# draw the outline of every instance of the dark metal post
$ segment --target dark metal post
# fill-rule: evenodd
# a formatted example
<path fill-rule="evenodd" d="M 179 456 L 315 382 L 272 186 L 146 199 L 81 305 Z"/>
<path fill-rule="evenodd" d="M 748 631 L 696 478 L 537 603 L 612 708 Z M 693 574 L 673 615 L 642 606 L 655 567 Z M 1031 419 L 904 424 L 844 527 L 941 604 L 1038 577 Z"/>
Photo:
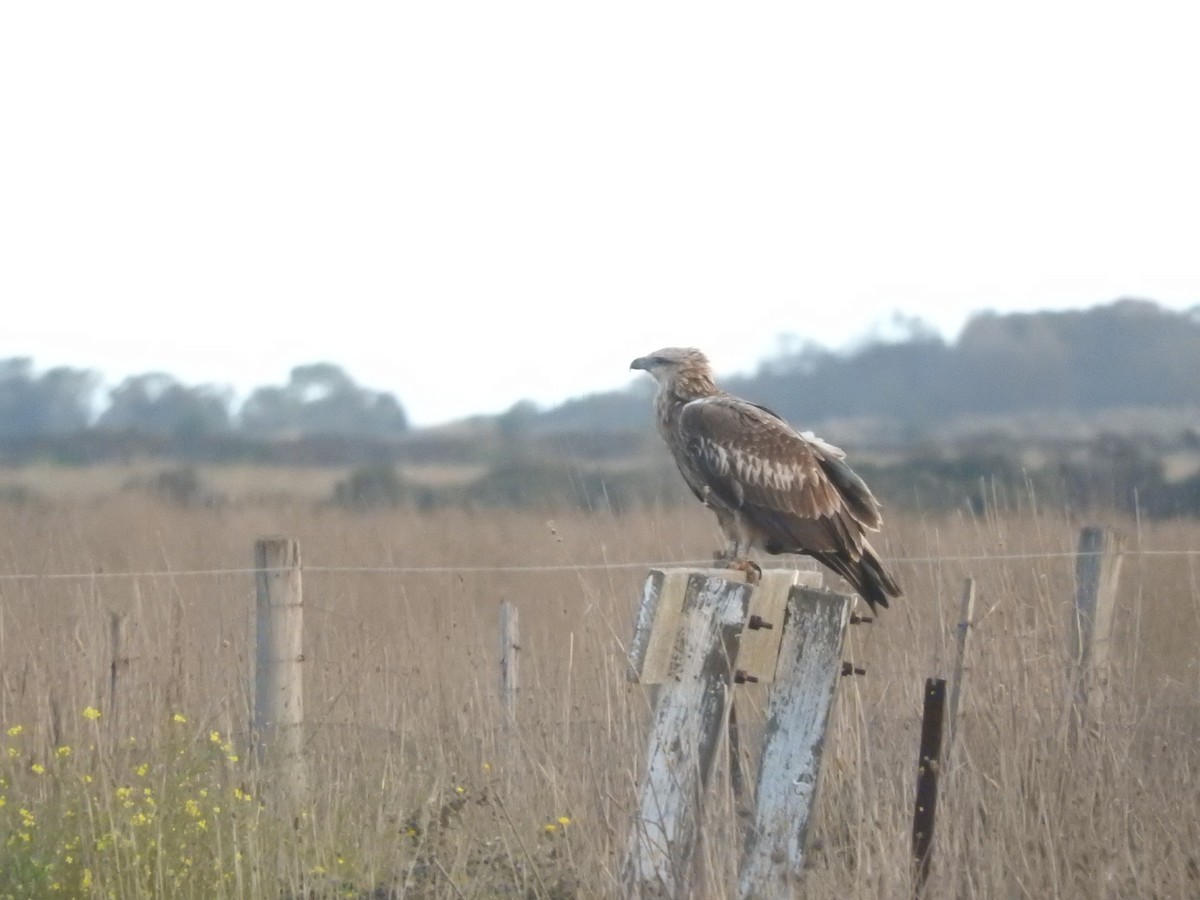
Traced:
<path fill-rule="evenodd" d="M 913 897 L 921 896 L 930 871 L 937 799 L 938 779 L 943 735 L 946 680 L 929 678 L 925 683 L 923 716 L 912 837 L 913 853 L 915 865 L 913 889 Z"/>

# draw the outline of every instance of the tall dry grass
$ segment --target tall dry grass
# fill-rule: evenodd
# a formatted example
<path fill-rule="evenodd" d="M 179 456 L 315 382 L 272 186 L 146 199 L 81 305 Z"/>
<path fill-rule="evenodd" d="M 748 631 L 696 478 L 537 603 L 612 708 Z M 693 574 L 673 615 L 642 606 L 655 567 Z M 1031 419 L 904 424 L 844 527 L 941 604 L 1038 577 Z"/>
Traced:
<path fill-rule="evenodd" d="M 645 568 L 619 563 L 704 558 L 716 544 L 716 529 L 699 507 L 604 516 L 458 511 L 355 514 L 301 504 L 182 510 L 126 497 L 63 507 L 11 506 L 0 510 L 0 575 L 33 574 L 31 579 L 0 579 L 0 726 L 20 725 L 18 769 L 73 745 L 97 772 L 117 772 L 137 759 L 204 752 L 214 730 L 243 750 L 237 764 L 220 763 L 214 782 L 236 791 L 253 784 L 243 747 L 249 712 L 251 574 L 188 574 L 249 567 L 255 537 L 281 533 L 299 538 L 305 562 L 307 751 L 313 794 L 302 815 L 282 822 L 255 803 L 254 828 L 235 821 L 212 851 L 218 882 L 176 896 L 367 896 L 386 887 L 409 897 L 620 896 L 619 874 L 646 738 L 648 697 L 624 679 L 624 651 Z M 1200 525 L 1115 523 L 1130 536 L 1117 618 L 1115 694 L 1098 729 L 1072 751 L 1065 742 L 1066 625 L 1073 589 L 1073 551 L 1079 525 L 1058 512 L 1031 508 L 991 517 L 892 515 L 880 543 L 907 595 L 873 625 L 851 630 L 846 656 L 869 671 L 840 685 L 813 832 L 807 896 L 902 897 L 909 891 L 909 835 L 923 679 L 949 669 L 962 580 L 978 581 L 977 615 L 959 739 L 944 775 L 930 897 L 1187 897 L 1200 895 L 1200 557 L 1141 554 L 1141 550 L 1200 549 Z M 698 896 L 730 896 L 743 822 L 719 774 L 697 876 Z M 498 695 L 498 605 L 506 599 L 521 610 L 523 688 L 515 733 L 506 731 Z M 165 877 L 162 859 L 143 881 L 132 863 L 115 895 L 153 896 Z M 125 648 L 112 695 L 112 615 L 122 616 Z M 31 790 L 46 803 L 62 801 L 47 782 L 27 775 L 7 791 Z M 755 688 L 739 695 L 749 732 L 765 697 Z M 322 571 L 323 568 L 448 567 L 447 572 Z M 79 716 L 88 707 L 104 711 L 98 723 Z M 529 566 L 529 571 L 488 571 L 496 566 Z M 13 860 L 22 847 L 0 847 Z"/>

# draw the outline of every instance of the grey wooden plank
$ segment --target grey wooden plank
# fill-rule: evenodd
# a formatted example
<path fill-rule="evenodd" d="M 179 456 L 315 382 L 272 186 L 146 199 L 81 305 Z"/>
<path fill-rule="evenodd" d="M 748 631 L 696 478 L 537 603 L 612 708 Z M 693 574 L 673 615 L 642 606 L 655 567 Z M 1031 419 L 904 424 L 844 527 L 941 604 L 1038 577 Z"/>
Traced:
<path fill-rule="evenodd" d="M 775 680 L 768 706 L 768 718 L 758 782 L 756 818 L 746 843 L 739 884 L 740 897 L 764 900 L 788 896 L 803 870 L 807 830 L 818 783 L 830 712 L 841 670 L 841 653 L 852 600 L 849 596 L 798 586 L 791 591 Z"/>
<path fill-rule="evenodd" d="M 701 796 L 711 770 L 728 709 L 731 671 L 748 603 L 750 585 L 694 573 L 688 580 L 677 638 L 673 645 L 668 677 L 659 692 L 647 757 L 647 767 L 641 784 L 639 812 L 632 828 L 623 874 L 627 889 L 635 896 L 686 896 L 688 878 L 701 815 Z"/>

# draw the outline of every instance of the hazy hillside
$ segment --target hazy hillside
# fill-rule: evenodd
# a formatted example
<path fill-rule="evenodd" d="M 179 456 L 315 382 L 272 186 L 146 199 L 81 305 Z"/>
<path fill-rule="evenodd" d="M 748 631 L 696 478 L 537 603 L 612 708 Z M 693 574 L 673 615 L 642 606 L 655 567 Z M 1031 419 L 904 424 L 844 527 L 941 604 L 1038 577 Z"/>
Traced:
<path fill-rule="evenodd" d="M 889 421 L 893 432 L 910 436 L 957 418 L 1038 413 L 1053 416 L 1132 408 L 1169 409 L 1200 408 L 1200 305 L 1184 313 L 1170 312 L 1149 301 L 1123 300 L 1083 311 L 975 315 L 953 343 L 917 326 L 903 341 L 868 343 L 848 351 L 833 351 L 813 345 L 764 362 L 755 374 L 722 379 L 727 388 L 764 404 L 797 423 L 816 424 L 830 420 L 872 419 Z M 630 389 L 577 399 L 541 414 L 536 425 L 555 430 L 640 429 L 646 427 L 651 384 L 647 378 Z"/>

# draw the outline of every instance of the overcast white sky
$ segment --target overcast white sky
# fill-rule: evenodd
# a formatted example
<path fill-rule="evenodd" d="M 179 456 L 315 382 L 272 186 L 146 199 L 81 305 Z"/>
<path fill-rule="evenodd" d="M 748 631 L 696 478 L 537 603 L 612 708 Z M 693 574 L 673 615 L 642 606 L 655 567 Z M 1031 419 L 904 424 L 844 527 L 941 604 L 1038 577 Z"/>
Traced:
<path fill-rule="evenodd" d="M 702 346 L 722 372 L 746 370 L 776 347 L 780 333 L 842 346 L 899 310 L 954 334 L 971 311 L 1078 307 L 1136 294 L 1180 309 L 1200 302 L 1200 8 L 1195 3 L 809 3 L 489 3 L 3 3 L 0 12 L 0 356 L 99 369 L 113 385 L 124 375 L 163 369 L 190 383 L 281 384 L 294 364 L 333 360 L 366 386 L 394 392 L 420 425 L 534 400 L 544 404 L 629 382 L 629 359 L 666 344 Z"/>

